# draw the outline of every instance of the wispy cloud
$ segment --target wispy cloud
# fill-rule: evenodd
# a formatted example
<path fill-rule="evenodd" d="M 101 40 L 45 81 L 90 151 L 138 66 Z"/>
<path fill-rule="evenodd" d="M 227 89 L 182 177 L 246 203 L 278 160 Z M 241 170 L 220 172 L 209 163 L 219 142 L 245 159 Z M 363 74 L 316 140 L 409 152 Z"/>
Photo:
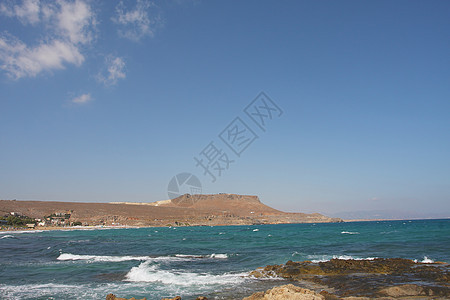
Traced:
<path fill-rule="evenodd" d="M 13 4 L 10 2 L 8 6 L 5 2 L 0 4 L 0 13 L 1 13 L 9 17 L 17 17 L 21 22 L 25 24 L 29 23 L 31 24 L 35 24 L 39 22 L 39 17 L 40 9 L 39 0 L 25 0 L 20 4 Z"/>
<path fill-rule="evenodd" d="M 135 8 L 127 9 L 123 1 L 120 2 L 116 7 L 116 14 L 112 19 L 114 23 L 120 25 L 118 32 L 119 36 L 129 39 L 133 41 L 137 41 L 146 36 L 153 37 L 156 29 L 162 24 L 160 13 L 158 11 L 158 7 L 152 2 L 144 0 L 137 0 Z"/>
<path fill-rule="evenodd" d="M 33 25 L 42 25 L 48 30 L 41 39 L 34 45 L 27 44 L 7 32 L 3 32 L 0 36 L 0 66 L 11 78 L 33 77 L 44 71 L 50 71 L 64 68 L 68 64 L 79 66 L 83 63 L 84 59 L 82 52 L 82 46 L 91 42 L 94 36 L 96 21 L 94 13 L 88 3 L 82 0 L 68 1 L 61 0 L 55 3 L 46 4 L 33 0 L 24 0 L 21 5 L 7 4 L 3 3 L 0 7 L 0 13 L 10 17 L 16 17 L 23 23 L 27 22 Z"/>
<path fill-rule="evenodd" d="M 105 62 L 105 66 L 104 70 L 97 75 L 97 79 L 101 82 L 107 86 L 115 85 L 119 79 L 123 79 L 126 78 L 125 70 L 125 63 L 123 59 L 119 57 L 115 57 L 110 55 L 106 57 Z"/>
<path fill-rule="evenodd" d="M 86 93 L 88 94 L 83 94 L 79 96 L 72 99 L 71 102 L 74 103 L 79 104 L 83 104 L 88 102 L 92 100 L 90 93 Z"/>

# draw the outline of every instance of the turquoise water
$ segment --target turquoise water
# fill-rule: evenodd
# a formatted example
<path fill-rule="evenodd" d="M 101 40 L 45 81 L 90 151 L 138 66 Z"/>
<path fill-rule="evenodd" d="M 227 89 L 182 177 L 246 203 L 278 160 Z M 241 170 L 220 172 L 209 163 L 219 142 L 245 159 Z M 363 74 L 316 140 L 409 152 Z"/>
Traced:
<path fill-rule="evenodd" d="M 280 264 L 290 260 L 328 260 L 334 257 L 362 259 L 376 257 L 398 257 L 428 261 L 450 261 L 450 219 L 440 220 L 389 221 L 322 224 L 299 224 L 244 226 L 110 229 L 32 232 L 0 232 L 0 299 L 105 299 L 106 294 L 113 293 L 122 297 L 146 297 L 150 299 L 179 295 L 189 300 L 198 295 L 206 295 L 211 299 L 229 299 L 250 294 L 257 289 L 264 289 L 275 282 L 245 277 L 250 270 L 270 264 Z"/>

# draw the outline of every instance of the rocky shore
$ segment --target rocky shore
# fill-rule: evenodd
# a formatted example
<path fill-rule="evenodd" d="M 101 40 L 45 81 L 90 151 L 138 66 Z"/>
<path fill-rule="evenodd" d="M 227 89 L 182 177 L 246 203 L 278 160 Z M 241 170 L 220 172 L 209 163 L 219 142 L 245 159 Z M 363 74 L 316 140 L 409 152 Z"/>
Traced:
<path fill-rule="evenodd" d="M 406 259 L 396 258 L 385 259 L 381 258 L 370 260 L 349 260 L 333 259 L 329 261 L 316 263 L 309 261 L 297 262 L 289 261 L 285 264 L 279 265 L 269 265 L 251 272 L 250 276 L 260 279 L 282 278 L 291 282 L 265 291 L 256 292 L 250 296 L 242 299 L 246 300 L 332 300 L 343 299 L 347 300 L 390 299 L 450 299 L 450 271 L 449 264 L 440 262 L 436 263 L 421 263 Z M 111 294 L 105 299 L 110 300 L 138 300 L 133 298 L 118 298 Z M 181 296 L 162 300 L 181 300 Z M 207 300 L 206 296 L 200 296 L 195 300 Z"/>
<path fill-rule="evenodd" d="M 298 262 L 289 261 L 285 264 L 279 265 L 270 265 L 254 271 L 249 275 L 259 278 L 268 278 L 279 277 L 291 280 L 297 284 L 307 286 L 315 286 L 314 290 L 324 297 L 319 299 L 369 299 L 374 298 L 397 299 L 411 299 L 411 297 L 420 297 L 417 299 L 450 299 L 450 274 L 449 263 L 419 263 L 408 259 L 394 258 L 387 259 L 381 258 L 371 260 L 349 260 L 333 259 L 329 261 L 316 263 L 310 261 Z M 270 299 L 268 298 L 247 298 L 251 299 Z"/>

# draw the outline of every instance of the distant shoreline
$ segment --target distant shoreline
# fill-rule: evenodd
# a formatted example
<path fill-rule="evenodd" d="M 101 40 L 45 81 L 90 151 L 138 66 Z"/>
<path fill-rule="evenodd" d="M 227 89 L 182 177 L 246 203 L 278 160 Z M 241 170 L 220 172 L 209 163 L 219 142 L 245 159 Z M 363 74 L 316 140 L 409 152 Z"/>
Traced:
<path fill-rule="evenodd" d="M 60 230 L 62 231 L 69 230 L 97 230 L 120 229 L 130 229 L 153 228 L 175 227 L 179 228 L 184 227 L 211 227 L 234 226 L 252 226 L 271 225 L 304 224 L 315 224 L 313 223 L 276 223 L 270 224 L 238 224 L 216 225 L 207 225 L 171 226 L 159 225 L 147 226 L 145 225 L 141 226 L 121 225 L 109 226 L 105 225 L 87 226 L 69 226 L 63 227 L 53 226 L 37 227 L 33 229 L 31 228 L 0 228 L 0 233 L 5 233 L 12 232 L 10 233 L 25 232 L 55 231 Z M 449 220 L 450 218 L 431 218 L 429 219 L 378 219 L 372 220 L 368 219 L 356 220 L 344 220 L 345 223 L 360 222 L 375 222 L 406 221 L 434 220 Z M 338 222 L 328 222 L 331 223 L 340 223 Z"/>

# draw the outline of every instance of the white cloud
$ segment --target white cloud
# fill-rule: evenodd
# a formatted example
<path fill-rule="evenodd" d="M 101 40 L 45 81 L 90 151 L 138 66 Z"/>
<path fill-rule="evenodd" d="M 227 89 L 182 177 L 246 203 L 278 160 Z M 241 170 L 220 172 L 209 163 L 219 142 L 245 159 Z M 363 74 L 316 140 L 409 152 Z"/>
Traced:
<path fill-rule="evenodd" d="M 71 102 L 78 104 L 83 104 L 88 102 L 92 100 L 90 93 L 86 93 L 88 94 L 83 94 L 71 100 Z"/>
<path fill-rule="evenodd" d="M 93 18 L 93 13 L 89 5 L 82 1 L 76 1 L 72 3 L 65 2 L 61 2 L 60 10 L 57 15 L 58 23 L 58 27 L 60 30 L 62 35 L 67 37 L 73 44 L 85 44 L 91 41 L 93 37 L 93 33 L 91 25 L 95 25 L 95 18 Z"/>
<path fill-rule="evenodd" d="M 161 18 L 154 3 L 144 0 L 137 0 L 136 5 L 133 9 L 127 10 L 122 0 L 116 7 L 116 16 L 112 18 L 113 22 L 121 26 L 122 27 L 118 30 L 119 36 L 127 38 L 134 41 L 138 41 L 145 36 L 149 36 L 153 37 L 157 27 L 161 25 Z M 150 8 L 153 9 L 153 16 L 149 17 L 149 12 Z"/>
<path fill-rule="evenodd" d="M 37 45 L 28 45 L 17 38 L 5 32 L 0 37 L 0 68 L 4 70 L 9 76 L 18 79 L 24 77 L 33 77 L 44 71 L 48 71 L 64 69 L 66 64 L 71 64 L 79 67 L 84 61 L 82 50 L 83 45 L 90 43 L 93 39 L 96 20 L 91 8 L 85 1 L 77 0 L 70 2 L 63 0 L 56 2 L 56 4 L 45 4 L 38 1 L 24 0 L 21 6 L 1 4 L 0 8 L 0 12 L 9 17 L 17 17 L 22 23 L 25 18 L 31 24 L 43 24 L 48 30 L 42 39 L 38 40 Z M 42 11 L 42 18 L 39 18 L 39 11 Z"/>
<path fill-rule="evenodd" d="M 27 24 L 25 23 L 35 24 L 39 22 L 39 13 L 40 11 L 39 0 L 24 0 L 21 5 L 13 5 L 10 1 L 10 4 L 2 3 L 0 5 L 0 12 L 9 17 L 17 17 L 22 23 Z"/>
<path fill-rule="evenodd" d="M 108 56 L 105 60 L 105 66 L 104 70 L 97 75 L 97 79 L 101 82 L 107 86 L 115 85 L 119 79 L 123 79 L 126 78 L 125 70 L 125 63 L 123 59 L 119 57 Z"/>
<path fill-rule="evenodd" d="M 20 78 L 28 76 L 32 77 L 45 70 L 63 69 L 65 62 L 79 66 L 85 60 L 77 47 L 70 43 L 59 40 L 55 40 L 44 43 L 34 47 L 29 47 L 19 40 L 12 37 L 4 36 L 0 38 L 0 59 L 2 62 L 1 69 L 5 70 L 9 75 L 16 78 Z"/>

